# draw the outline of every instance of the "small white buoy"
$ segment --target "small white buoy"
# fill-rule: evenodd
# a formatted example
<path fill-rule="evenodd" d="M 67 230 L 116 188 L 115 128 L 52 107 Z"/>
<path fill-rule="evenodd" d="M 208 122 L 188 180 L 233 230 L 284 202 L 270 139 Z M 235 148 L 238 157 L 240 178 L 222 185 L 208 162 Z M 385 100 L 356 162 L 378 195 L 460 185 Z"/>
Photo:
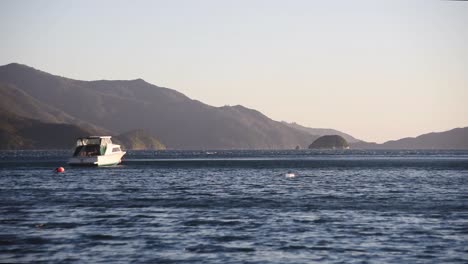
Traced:
<path fill-rule="evenodd" d="M 291 172 L 290 172 L 289 172 L 285 174 L 285 177 L 288 178 L 293 178 L 297 176 L 293 173 Z"/>

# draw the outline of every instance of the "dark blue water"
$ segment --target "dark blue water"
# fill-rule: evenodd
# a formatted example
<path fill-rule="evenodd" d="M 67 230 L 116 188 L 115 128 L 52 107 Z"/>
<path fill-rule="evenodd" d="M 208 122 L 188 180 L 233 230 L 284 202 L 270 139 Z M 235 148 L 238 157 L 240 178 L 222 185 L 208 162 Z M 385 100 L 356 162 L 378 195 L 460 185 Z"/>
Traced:
<path fill-rule="evenodd" d="M 104 168 L 77 168 L 65 167 L 65 173 L 55 174 L 52 169 L 64 164 L 70 152 L 58 151 L 19 151 L 15 152 L 0 152 L 0 263 L 30 262 L 65 263 L 270 263 L 468 263 L 468 151 L 354 151 L 332 152 L 294 151 L 187 151 L 133 152 L 126 155 L 123 165 Z M 296 177 L 285 177 L 288 172 L 294 173 Z"/>

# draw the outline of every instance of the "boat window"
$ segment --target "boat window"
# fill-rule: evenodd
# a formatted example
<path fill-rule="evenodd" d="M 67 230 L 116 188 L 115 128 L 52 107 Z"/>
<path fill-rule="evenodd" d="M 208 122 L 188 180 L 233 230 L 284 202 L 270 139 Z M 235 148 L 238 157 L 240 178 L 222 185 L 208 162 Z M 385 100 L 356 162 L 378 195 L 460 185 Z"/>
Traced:
<path fill-rule="evenodd" d="M 120 152 L 120 150 L 121 152 L 120 147 L 114 147 L 112 150 L 112 152 Z"/>

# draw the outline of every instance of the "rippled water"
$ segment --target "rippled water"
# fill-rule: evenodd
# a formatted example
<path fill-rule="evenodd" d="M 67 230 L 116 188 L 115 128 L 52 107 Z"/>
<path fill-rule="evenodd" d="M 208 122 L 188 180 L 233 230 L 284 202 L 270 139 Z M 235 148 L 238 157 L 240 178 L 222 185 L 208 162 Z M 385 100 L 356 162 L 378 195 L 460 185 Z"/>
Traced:
<path fill-rule="evenodd" d="M 65 163 L 70 152 L 56 151 L 17 151 L 13 152 L 0 152 L 0 262 L 64 262 L 89 263 L 93 262 L 120 263 L 137 262 L 160 263 L 309 263 L 317 262 L 350 263 L 468 263 L 468 151 L 355 151 L 333 152 L 294 151 L 228 151 L 216 152 L 192 151 L 132 152 L 127 155 L 123 165 L 104 168 L 67 168 L 64 174 L 53 174 L 54 168 Z M 286 173 L 293 173 L 296 177 L 286 177 Z"/>

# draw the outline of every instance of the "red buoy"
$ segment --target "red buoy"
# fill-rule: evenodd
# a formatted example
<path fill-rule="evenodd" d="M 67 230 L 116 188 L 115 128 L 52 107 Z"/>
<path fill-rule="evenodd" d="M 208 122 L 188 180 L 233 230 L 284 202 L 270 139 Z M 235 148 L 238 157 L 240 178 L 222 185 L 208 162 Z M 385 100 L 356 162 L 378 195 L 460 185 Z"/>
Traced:
<path fill-rule="evenodd" d="M 60 173 L 62 173 L 66 170 L 62 167 L 59 167 L 55 169 L 55 172 Z"/>

